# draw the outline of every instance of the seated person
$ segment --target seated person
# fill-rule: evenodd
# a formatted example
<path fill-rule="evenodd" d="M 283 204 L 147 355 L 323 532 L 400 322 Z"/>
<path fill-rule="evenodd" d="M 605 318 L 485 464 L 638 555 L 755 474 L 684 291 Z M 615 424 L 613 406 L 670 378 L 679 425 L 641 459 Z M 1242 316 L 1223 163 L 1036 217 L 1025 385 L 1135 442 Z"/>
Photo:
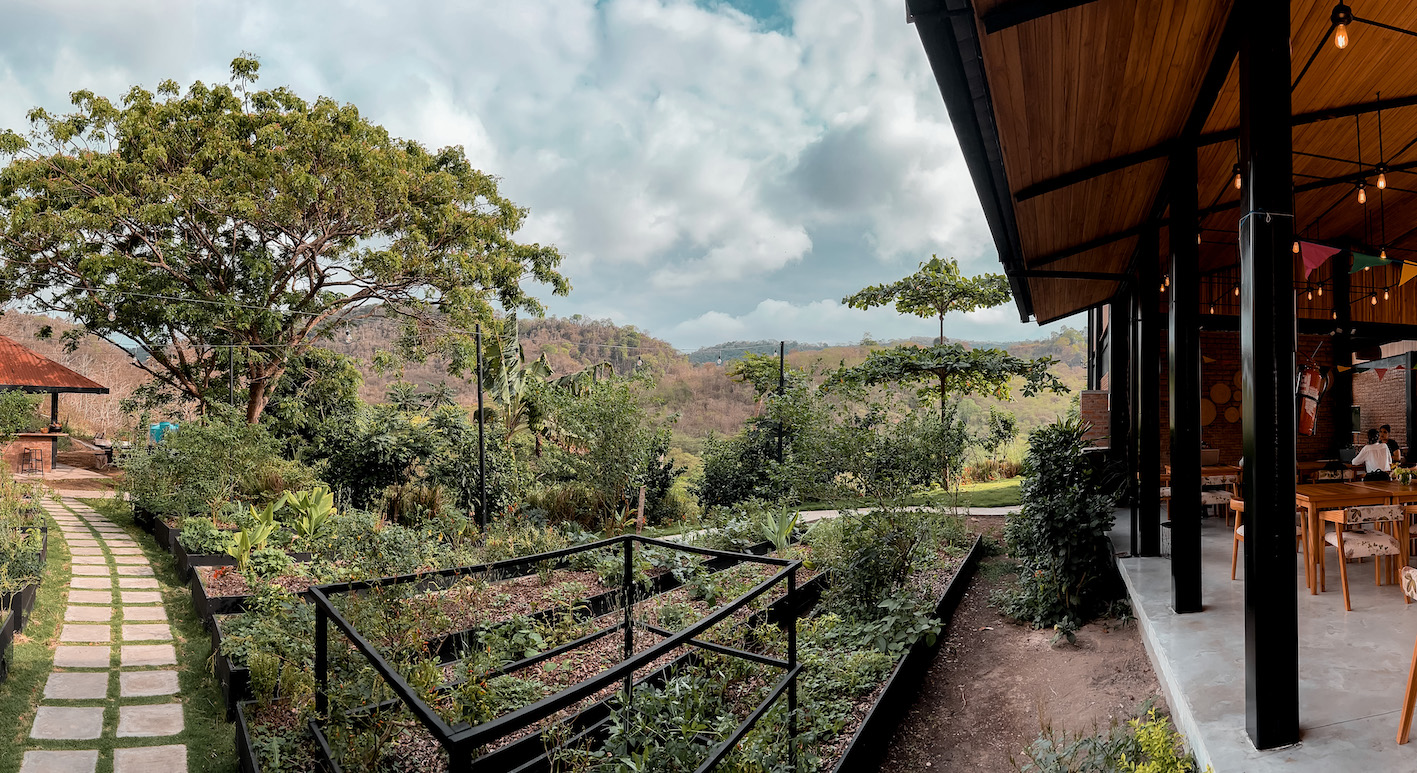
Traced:
<path fill-rule="evenodd" d="M 1390 437 L 1391 429 L 1389 424 L 1383 424 L 1379 429 L 1379 441 L 1388 446 L 1393 464 L 1400 464 L 1402 461 L 1402 457 L 1398 443 Z"/>
<path fill-rule="evenodd" d="M 1356 466 L 1363 465 L 1366 473 L 1365 481 L 1385 481 L 1390 480 L 1389 472 L 1391 468 L 1391 456 L 1387 445 L 1379 441 L 1379 431 L 1371 428 L 1368 432 L 1368 444 L 1363 447 L 1353 459 L 1351 465 Z"/>

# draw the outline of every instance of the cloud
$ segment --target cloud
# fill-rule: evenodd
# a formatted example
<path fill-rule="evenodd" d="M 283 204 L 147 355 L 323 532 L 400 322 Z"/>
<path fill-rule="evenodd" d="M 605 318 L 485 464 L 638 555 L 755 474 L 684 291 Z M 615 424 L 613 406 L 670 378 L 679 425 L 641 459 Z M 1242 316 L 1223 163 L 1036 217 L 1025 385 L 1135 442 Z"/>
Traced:
<path fill-rule="evenodd" d="M 0 30 L 0 126 L 22 128 L 24 112 L 34 104 L 64 110 L 70 90 L 87 87 L 116 98 L 137 82 L 153 89 L 160 80 L 224 82 L 229 58 L 244 50 L 261 56 L 263 87 L 286 85 L 308 99 L 321 95 L 356 104 L 369 119 L 433 147 L 461 145 L 475 165 L 499 177 L 502 192 L 531 211 L 521 238 L 558 246 L 575 293 L 547 301 L 554 313 L 608 316 L 686 345 L 704 342 L 705 331 L 751 328 L 757 337 L 855 341 L 866 328 L 882 338 L 912 325 L 841 309 L 833 301 L 863 286 L 904 276 L 932 253 L 957 257 L 968 272 L 999 271 L 992 242 L 921 44 L 898 3 L 860 0 L 570 0 L 524 3 L 347 0 L 343 3 L 272 0 L 148 0 L 111 7 L 68 0 L 21 0 Z M 1007 310 L 989 320 L 1013 339 L 1039 334 Z"/>

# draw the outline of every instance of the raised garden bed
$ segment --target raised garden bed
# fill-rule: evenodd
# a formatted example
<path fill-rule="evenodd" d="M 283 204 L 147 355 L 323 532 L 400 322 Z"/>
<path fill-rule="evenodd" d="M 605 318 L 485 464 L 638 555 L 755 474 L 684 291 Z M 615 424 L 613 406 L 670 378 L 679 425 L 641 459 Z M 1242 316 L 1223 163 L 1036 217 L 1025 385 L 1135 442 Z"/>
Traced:
<path fill-rule="evenodd" d="M 236 567 L 236 559 L 228 554 L 223 553 L 213 554 L 189 553 L 178 539 L 174 544 L 174 554 L 179 581 L 188 582 L 191 578 L 194 569 L 199 566 L 216 567 Z M 290 552 L 286 553 L 297 563 L 307 563 L 312 560 L 312 554 L 308 552 Z"/>
<path fill-rule="evenodd" d="M 0 683 L 4 682 L 8 675 L 12 649 L 12 644 L 15 631 L 15 615 L 11 610 L 0 611 Z"/>
<path fill-rule="evenodd" d="M 212 620 L 211 631 L 214 672 L 221 689 L 229 718 L 231 718 L 238 704 L 251 698 L 250 683 L 250 671 L 248 667 L 233 663 L 231 659 L 222 652 L 221 615 Z"/>
<path fill-rule="evenodd" d="M 48 526 L 42 526 L 34 527 L 31 526 L 19 527 L 19 531 L 27 533 L 38 529 L 41 535 L 41 541 L 40 562 L 42 567 L 47 561 L 48 535 Z"/>
<path fill-rule="evenodd" d="M 173 527 L 161 518 L 155 518 L 152 523 L 151 533 L 158 547 L 171 553 L 175 553 L 177 541 L 180 531 L 180 527 Z"/>
<path fill-rule="evenodd" d="M 38 583 L 32 583 L 17 591 L 0 594 L 0 609 L 11 610 L 14 614 L 13 628 L 15 632 L 23 632 L 24 626 L 33 610 L 37 595 Z"/>
<path fill-rule="evenodd" d="M 943 625 L 940 636 L 932 644 L 923 639 L 915 642 L 897 664 L 833 769 L 833 773 L 868 773 L 878 770 L 884 759 L 894 732 L 907 710 L 912 706 L 956 609 L 984 552 L 981 537 L 976 537 L 972 547 L 935 604 L 935 615 Z"/>
<path fill-rule="evenodd" d="M 208 588 L 212 583 L 215 572 L 227 568 L 219 566 L 199 566 L 194 567 L 189 585 L 194 607 L 203 624 L 210 629 L 215 615 L 233 614 L 245 611 L 246 605 L 251 596 L 247 593 L 236 593 L 224 594 L 209 592 Z M 302 599 L 309 600 L 308 588 L 312 581 L 308 578 L 297 576 L 275 578 L 276 580 L 298 594 Z M 233 570 L 232 575 L 241 578 Z M 244 578 L 240 583 L 244 585 Z"/>

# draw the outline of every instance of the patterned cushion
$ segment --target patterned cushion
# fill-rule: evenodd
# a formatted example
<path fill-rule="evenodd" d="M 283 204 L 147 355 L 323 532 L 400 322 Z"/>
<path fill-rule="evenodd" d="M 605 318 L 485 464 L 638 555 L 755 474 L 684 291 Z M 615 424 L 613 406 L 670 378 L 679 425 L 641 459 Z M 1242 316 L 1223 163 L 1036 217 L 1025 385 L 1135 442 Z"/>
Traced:
<path fill-rule="evenodd" d="M 1238 482 L 1237 476 L 1231 475 L 1219 475 L 1215 476 L 1202 476 L 1202 486 L 1219 486 L 1230 485 Z"/>
<path fill-rule="evenodd" d="M 1243 540 L 1245 536 L 1244 528 L 1243 524 L 1236 527 L 1235 532 L 1238 537 Z M 1302 526 L 1296 524 L 1295 529 L 1295 536 L 1302 536 Z"/>
<path fill-rule="evenodd" d="M 1417 599 L 1417 570 L 1409 566 L 1403 566 L 1401 569 L 1401 586 L 1405 594 L 1410 598 Z"/>
<path fill-rule="evenodd" d="M 1402 519 L 1402 507 L 1398 505 L 1374 505 L 1347 508 L 1346 520 L 1347 524 L 1387 521 L 1396 521 Z"/>
<path fill-rule="evenodd" d="M 1320 470 L 1315 475 L 1315 480 L 1351 480 L 1356 476 L 1353 470 Z"/>
<path fill-rule="evenodd" d="M 1400 548 L 1396 538 L 1387 534 L 1362 530 L 1344 531 L 1343 538 L 1343 551 L 1345 558 L 1351 559 L 1385 555 L 1400 555 Z M 1330 532 L 1325 535 L 1325 543 L 1337 547 L 1337 533 Z"/>
<path fill-rule="evenodd" d="M 1206 506 L 1223 504 L 1227 503 L 1231 500 L 1233 495 L 1228 492 L 1220 491 L 1201 491 L 1201 504 Z"/>
<path fill-rule="evenodd" d="M 1171 487 L 1160 487 L 1160 498 L 1166 499 L 1171 497 Z"/>

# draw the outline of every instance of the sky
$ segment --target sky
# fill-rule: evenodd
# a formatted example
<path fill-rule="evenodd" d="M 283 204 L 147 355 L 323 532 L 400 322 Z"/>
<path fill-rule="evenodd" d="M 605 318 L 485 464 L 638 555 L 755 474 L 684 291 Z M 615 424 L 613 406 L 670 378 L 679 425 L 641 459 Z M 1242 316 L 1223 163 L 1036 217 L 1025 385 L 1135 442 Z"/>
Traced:
<path fill-rule="evenodd" d="M 70 92 L 84 87 L 116 100 L 134 84 L 154 89 L 161 80 L 225 82 L 231 58 L 248 51 L 261 60 L 260 87 L 287 86 L 309 100 L 321 95 L 356 105 L 371 121 L 432 148 L 461 145 L 475 166 L 499 178 L 502 193 L 531 211 L 519 240 L 556 245 L 574 290 L 565 298 L 539 292 L 550 312 L 627 323 L 688 350 L 729 340 L 779 339 L 837 343 L 936 334 L 937 323 L 882 310 L 846 309 L 839 300 L 865 286 L 907 276 L 933 254 L 957 258 L 967 273 L 1002 271 L 978 199 L 917 33 L 905 20 L 904 0 L 602 0 L 290 2 L 286 0 L 7 0 L 6 24 L 0 26 L 0 126 L 23 131 L 31 107 L 64 111 Z M 1046 337 L 1057 327 L 1023 323 L 1012 305 L 946 318 L 947 337 L 1003 342 Z"/>

